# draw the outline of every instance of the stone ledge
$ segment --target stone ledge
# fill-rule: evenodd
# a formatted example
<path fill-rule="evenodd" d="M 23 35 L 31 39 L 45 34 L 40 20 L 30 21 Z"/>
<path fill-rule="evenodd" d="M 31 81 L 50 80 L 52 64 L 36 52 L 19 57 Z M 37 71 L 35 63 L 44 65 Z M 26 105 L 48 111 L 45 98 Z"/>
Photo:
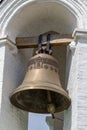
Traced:
<path fill-rule="evenodd" d="M 11 51 L 12 54 L 17 54 L 18 52 L 18 50 L 15 44 L 6 36 L 2 37 L 0 39 L 0 47 L 3 46 L 8 46 L 10 51 Z"/>
<path fill-rule="evenodd" d="M 75 29 L 72 36 L 73 36 L 76 42 L 78 39 L 82 39 L 87 40 L 87 30 L 83 29 Z"/>

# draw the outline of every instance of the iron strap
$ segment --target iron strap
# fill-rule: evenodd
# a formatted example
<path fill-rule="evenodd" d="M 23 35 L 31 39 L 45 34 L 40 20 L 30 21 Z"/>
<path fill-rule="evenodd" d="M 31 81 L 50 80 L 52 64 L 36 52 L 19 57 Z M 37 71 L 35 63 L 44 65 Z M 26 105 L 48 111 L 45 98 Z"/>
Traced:
<path fill-rule="evenodd" d="M 46 54 L 49 54 L 50 48 L 51 50 L 50 41 L 50 36 L 52 35 L 48 34 L 47 37 L 46 50 Z"/>
<path fill-rule="evenodd" d="M 41 53 L 42 47 L 42 35 L 43 34 L 39 35 L 38 42 L 38 53 Z"/>

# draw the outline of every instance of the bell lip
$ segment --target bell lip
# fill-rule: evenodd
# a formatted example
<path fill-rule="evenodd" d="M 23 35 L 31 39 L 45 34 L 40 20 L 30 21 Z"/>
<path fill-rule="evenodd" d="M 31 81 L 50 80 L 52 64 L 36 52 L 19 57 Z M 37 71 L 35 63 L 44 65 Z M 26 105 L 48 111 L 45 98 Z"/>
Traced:
<path fill-rule="evenodd" d="M 39 86 L 38 84 L 36 88 L 36 86 L 34 87 L 29 87 L 29 85 L 24 87 L 21 91 L 20 89 L 18 88 L 23 86 L 24 85 L 20 85 L 16 90 L 17 91 L 14 91 L 10 97 L 10 100 L 12 104 L 22 110 L 29 112 L 37 113 L 42 114 L 51 114 L 48 112 L 42 112 L 44 111 L 40 112 L 36 112 L 32 110 L 26 108 L 17 102 L 15 99 L 16 94 L 23 91 L 35 89 L 34 90 L 36 89 L 37 91 L 37 89 L 42 90 L 47 90 L 55 92 L 61 94 L 59 95 L 63 95 L 68 101 L 69 102 L 65 105 L 62 106 L 64 107 L 61 106 L 56 109 L 55 113 L 64 111 L 64 110 L 68 109 L 71 103 L 71 100 L 66 91 L 65 92 L 62 88 L 58 88 L 54 90 L 55 89 L 47 89 L 41 88 L 39 89 L 40 84 Z M 27 88 L 26 89 L 26 87 L 27 87 Z M 19 89 L 19 90 L 18 91 L 18 89 Z"/>

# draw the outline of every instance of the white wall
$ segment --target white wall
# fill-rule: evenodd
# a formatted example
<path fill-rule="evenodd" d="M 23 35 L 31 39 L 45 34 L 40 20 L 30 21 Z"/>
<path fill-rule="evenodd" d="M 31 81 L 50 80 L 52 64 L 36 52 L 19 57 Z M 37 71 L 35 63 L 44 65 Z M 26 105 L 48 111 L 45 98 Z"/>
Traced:
<path fill-rule="evenodd" d="M 10 102 L 9 97 L 10 99 L 11 94 L 16 87 L 22 82 L 24 76 L 25 70 L 25 59 L 21 53 L 16 54 L 18 55 L 13 55 L 10 50 L 9 50 L 7 46 L 5 47 L 6 46 L 1 46 L 0 49 L 0 81 L 1 79 L 0 84 L 0 130 L 27 130 L 28 118 L 28 113 L 20 110 L 12 105 Z"/>
<path fill-rule="evenodd" d="M 87 130 L 87 31 L 85 31 L 79 30 L 75 32 L 75 41 L 76 43 L 74 47 L 75 47 L 75 51 L 73 54 L 73 47 L 72 49 L 68 51 L 67 63 L 68 75 L 69 73 L 68 78 L 67 87 L 69 94 L 71 98 L 71 106 L 66 112 L 65 110 L 64 126 L 64 130 Z"/>

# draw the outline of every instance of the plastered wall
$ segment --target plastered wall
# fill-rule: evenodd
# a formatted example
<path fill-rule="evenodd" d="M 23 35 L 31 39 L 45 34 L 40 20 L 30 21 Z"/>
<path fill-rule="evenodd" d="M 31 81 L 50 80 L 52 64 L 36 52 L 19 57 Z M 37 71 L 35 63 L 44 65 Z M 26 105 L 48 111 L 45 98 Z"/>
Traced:
<path fill-rule="evenodd" d="M 16 87 L 22 82 L 25 72 L 25 59 L 22 54 L 23 53 L 19 53 L 15 55 L 11 54 L 11 53 L 7 46 L 1 46 L 0 49 L 0 130 L 27 130 L 28 118 L 28 113 L 18 109 L 19 108 L 16 108 L 12 105 L 11 104 L 9 99 L 11 95 L 11 94 Z"/>

